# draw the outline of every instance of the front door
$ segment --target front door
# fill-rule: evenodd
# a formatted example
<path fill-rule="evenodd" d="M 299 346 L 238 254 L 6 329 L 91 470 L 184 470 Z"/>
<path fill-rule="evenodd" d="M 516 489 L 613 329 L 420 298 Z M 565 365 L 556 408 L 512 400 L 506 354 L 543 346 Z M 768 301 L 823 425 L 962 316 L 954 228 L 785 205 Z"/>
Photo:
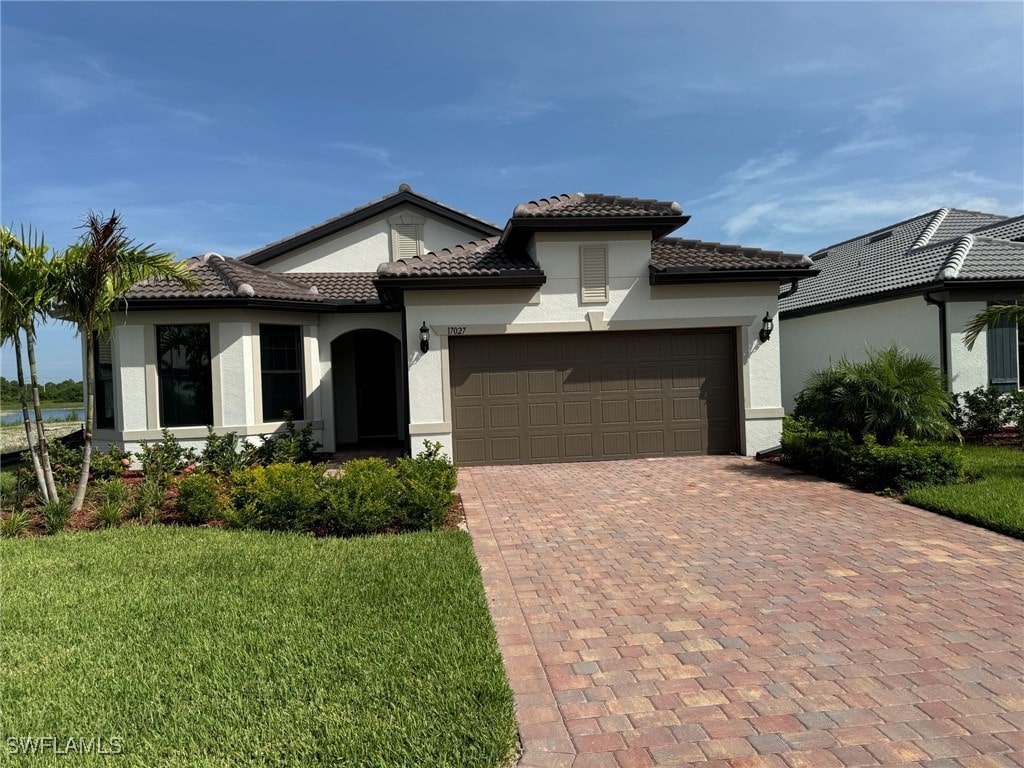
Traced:
<path fill-rule="evenodd" d="M 395 438 L 399 436 L 397 404 L 398 400 L 396 358 L 397 341 L 386 332 L 357 332 L 355 336 L 355 362 L 358 441 L 377 438 Z"/>

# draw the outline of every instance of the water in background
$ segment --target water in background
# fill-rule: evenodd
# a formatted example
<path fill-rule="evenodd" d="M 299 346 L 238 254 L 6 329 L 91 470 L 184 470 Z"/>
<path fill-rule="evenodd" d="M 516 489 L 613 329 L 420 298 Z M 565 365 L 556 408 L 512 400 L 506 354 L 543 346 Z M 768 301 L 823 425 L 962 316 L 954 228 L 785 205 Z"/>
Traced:
<path fill-rule="evenodd" d="M 53 409 L 43 408 L 42 411 L 44 422 L 48 422 L 62 421 L 74 415 L 76 419 L 84 420 L 84 408 L 63 408 Z M 0 424 L 16 424 L 22 422 L 22 415 L 20 410 L 14 411 L 5 411 L 0 414 Z M 30 406 L 30 416 L 34 421 L 34 414 Z"/>

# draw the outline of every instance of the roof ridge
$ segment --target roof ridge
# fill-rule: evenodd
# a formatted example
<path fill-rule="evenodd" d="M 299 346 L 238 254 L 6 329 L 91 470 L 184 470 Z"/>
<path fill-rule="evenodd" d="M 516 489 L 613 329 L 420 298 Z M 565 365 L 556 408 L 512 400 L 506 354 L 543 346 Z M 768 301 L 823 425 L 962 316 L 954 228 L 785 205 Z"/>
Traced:
<path fill-rule="evenodd" d="M 951 211 L 950 207 L 943 207 L 938 210 L 932 219 L 908 251 L 914 250 L 916 248 L 921 247 L 928 243 L 939 227 Z"/>
<path fill-rule="evenodd" d="M 963 266 L 966 256 L 974 244 L 974 238 L 972 234 L 966 234 L 959 238 L 951 254 L 948 256 L 939 270 L 938 279 L 943 280 L 947 280 L 956 279 Z"/>
<path fill-rule="evenodd" d="M 225 257 L 219 253 L 213 252 L 207 252 L 196 258 L 197 265 L 202 266 L 209 266 L 210 269 L 233 295 L 240 295 L 239 290 L 240 286 L 233 281 L 230 275 L 218 266 L 225 262 Z M 251 292 L 251 286 L 247 286 Z"/>

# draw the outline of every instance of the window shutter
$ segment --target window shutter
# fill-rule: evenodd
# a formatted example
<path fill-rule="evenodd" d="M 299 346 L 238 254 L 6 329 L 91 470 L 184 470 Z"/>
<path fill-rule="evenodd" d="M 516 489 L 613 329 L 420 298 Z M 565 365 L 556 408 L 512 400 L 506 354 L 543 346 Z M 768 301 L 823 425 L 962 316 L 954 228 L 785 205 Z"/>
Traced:
<path fill-rule="evenodd" d="M 1018 389 L 1017 332 L 1017 325 L 1008 321 L 1004 321 L 987 329 L 987 342 L 988 368 L 990 385 L 1003 391 L 1012 391 Z"/>
<path fill-rule="evenodd" d="M 421 254 L 422 250 L 420 242 L 420 225 L 416 224 L 394 224 L 394 229 L 395 259 L 409 258 Z"/>
<path fill-rule="evenodd" d="M 581 295 L 581 302 L 586 303 L 606 302 L 608 298 L 608 272 L 607 249 L 604 245 L 588 245 L 580 247 Z"/>

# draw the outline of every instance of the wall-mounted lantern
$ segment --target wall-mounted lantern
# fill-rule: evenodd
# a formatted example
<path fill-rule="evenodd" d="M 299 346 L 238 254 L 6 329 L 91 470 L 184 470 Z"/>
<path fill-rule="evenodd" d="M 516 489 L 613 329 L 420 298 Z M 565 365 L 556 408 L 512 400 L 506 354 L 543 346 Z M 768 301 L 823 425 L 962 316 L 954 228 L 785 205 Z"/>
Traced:
<path fill-rule="evenodd" d="M 762 343 L 769 341 L 772 332 L 774 328 L 774 324 L 772 319 L 766 310 L 766 313 L 762 321 L 762 326 L 759 332 L 759 338 Z"/>
<path fill-rule="evenodd" d="M 428 352 L 429 348 L 429 330 L 424 320 L 419 330 L 419 339 L 421 352 L 424 353 Z"/>

